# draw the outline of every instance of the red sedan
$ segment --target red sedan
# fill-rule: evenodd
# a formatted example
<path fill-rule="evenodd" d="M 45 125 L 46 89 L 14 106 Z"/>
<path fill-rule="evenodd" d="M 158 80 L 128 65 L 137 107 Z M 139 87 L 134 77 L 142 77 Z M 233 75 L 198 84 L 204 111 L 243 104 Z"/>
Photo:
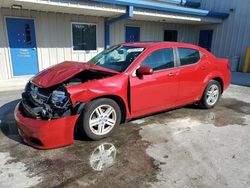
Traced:
<path fill-rule="evenodd" d="M 54 148 L 63 146 L 73 144 L 74 140 L 74 133 L 77 131 L 93 140 L 98 140 L 110 135 L 118 125 L 128 119 L 143 116 L 157 112 L 182 106 L 194 103 L 198 104 L 203 108 L 211 108 L 216 105 L 221 95 L 229 86 L 231 77 L 228 60 L 226 59 L 217 58 L 207 51 L 197 46 L 181 43 L 157 42 L 150 42 L 146 43 L 127 43 L 114 46 L 102 52 L 86 63 L 72 62 L 64 62 L 49 68 L 41 72 L 33 78 L 28 83 L 22 96 L 22 100 L 17 106 L 15 112 L 15 116 L 20 134 L 23 138 L 25 142 L 34 147 L 44 149 Z"/>

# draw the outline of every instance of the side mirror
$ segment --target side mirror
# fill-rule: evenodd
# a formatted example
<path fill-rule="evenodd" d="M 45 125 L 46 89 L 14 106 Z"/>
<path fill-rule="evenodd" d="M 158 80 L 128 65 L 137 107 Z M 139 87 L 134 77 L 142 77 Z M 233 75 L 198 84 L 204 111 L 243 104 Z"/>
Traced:
<path fill-rule="evenodd" d="M 136 70 L 136 75 L 138 76 L 149 75 L 153 74 L 153 69 L 147 66 L 142 66 Z"/>

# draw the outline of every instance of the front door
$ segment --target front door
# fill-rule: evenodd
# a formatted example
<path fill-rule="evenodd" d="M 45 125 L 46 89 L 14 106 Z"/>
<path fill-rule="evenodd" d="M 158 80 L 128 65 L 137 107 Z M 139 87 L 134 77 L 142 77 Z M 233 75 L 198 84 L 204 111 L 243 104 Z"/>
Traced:
<path fill-rule="evenodd" d="M 128 42 L 139 42 L 140 40 L 140 29 L 141 28 L 137 27 L 126 26 L 126 34 L 125 41 Z"/>
<path fill-rule="evenodd" d="M 175 68 L 176 63 L 174 58 L 173 49 L 169 48 L 157 50 L 148 55 L 139 66 L 147 66 L 153 68 L 154 72 L 152 75 L 144 75 L 142 78 L 134 75 L 130 77 L 130 83 L 131 105 L 131 110 L 134 116 L 138 116 L 155 112 L 168 108 L 174 107 L 177 99 L 179 86 L 178 81 L 178 68 Z"/>
<path fill-rule="evenodd" d="M 6 18 L 7 28 L 8 39 L 9 43 L 10 51 L 12 66 L 13 76 L 33 75 L 37 73 L 38 73 L 38 67 L 37 50 L 35 32 L 34 21 L 31 19 L 10 18 Z"/>
<path fill-rule="evenodd" d="M 200 46 L 208 50 L 209 51 L 211 51 L 212 41 L 213 34 L 213 30 L 202 30 L 200 31 L 199 42 L 199 46 Z"/>

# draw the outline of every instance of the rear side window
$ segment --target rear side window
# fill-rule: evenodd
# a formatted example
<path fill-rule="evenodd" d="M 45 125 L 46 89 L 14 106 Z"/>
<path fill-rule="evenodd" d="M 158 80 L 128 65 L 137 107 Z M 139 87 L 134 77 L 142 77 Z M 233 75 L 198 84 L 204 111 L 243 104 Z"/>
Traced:
<path fill-rule="evenodd" d="M 178 48 L 179 55 L 180 61 L 181 66 L 194 64 L 198 62 L 200 59 L 200 52 L 198 50 L 186 48 Z"/>
<path fill-rule="evenodd" d="M 169 48 L 165 49 L 163 49 L 157 50 L 153 52 L 149 55 L 146 58 L 141 64 L 141 66 L 147 66 L 153 68 L 154 71 L 162 70 L 164 69 L 173 68 L 174 66 L 174 60 L 173 49 Z"/>

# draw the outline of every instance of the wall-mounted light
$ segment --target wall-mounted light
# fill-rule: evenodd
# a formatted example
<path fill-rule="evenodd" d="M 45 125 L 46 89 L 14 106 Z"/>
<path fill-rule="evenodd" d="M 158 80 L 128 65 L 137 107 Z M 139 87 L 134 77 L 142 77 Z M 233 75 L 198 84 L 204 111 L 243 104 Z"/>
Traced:
<path fill-rule="evenodd" d="M 13 4 L 11 7 L 13 9 L 22 9 L 22 5 Z"/>

